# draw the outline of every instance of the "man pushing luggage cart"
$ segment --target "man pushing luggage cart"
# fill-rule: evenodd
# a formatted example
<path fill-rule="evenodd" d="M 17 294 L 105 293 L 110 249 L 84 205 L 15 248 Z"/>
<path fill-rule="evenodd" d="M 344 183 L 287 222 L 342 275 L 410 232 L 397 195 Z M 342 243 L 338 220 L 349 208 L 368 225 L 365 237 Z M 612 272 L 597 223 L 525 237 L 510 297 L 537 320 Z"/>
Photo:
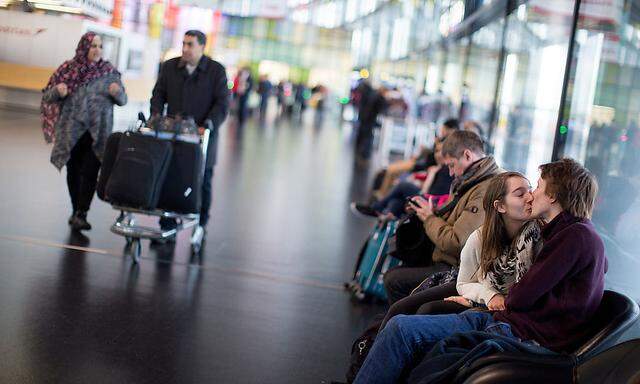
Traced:
<path fill-rule="evenodd" d="M 218 130 L 228 114 L 229 104 L 229 94 L 225 67 L 203 54 L 207 38 L 201 31 L 191 30 L 186 32 L 183 39 L 182 56 L 168 60 L 162 64 L 150 103 L 151 115 L 150 121 L 163 122 L 162 115 L 192 117 L 199 135 L 174 132 L 162 132 L 159 126 L 141 127 L 138 132 L 121 134 L 123 143 L 116 144 L 119 135 L 114 134 L 110 145 L 118 150 L 110 151 L 118 158 L 109 163 L 104 159 L 101 175 L 102 182 L 98 185 L 99 196 L 121 211 L 121 215 L 112 227 L 112 231 L 125 237 L 133 258 L 137 263 L 141 252 L 140 238 L 148 238 L 155 242 L 175 241 L 177 232 L 187 228 L 194 228 L 191 240 L 192 249 L 196 254 L 200 251 L 209 217 L 211 202 L 213 170 L 216 162 Z M 137 225 L 132 214 L 137 213 L 159 216 L 160 230 Z M 192 148 L 197 142 L 201 145 L 200 152 Z M 122 170 L 120 181 L 116 175 L 119 166 Z M 115 177 L 108 177 L 112 171 Z"/>
<path fill-rule="evenodd" d="M 206 39 L 205 34 L 197 30 L 191 30 L 186 32 L 183 39 L 182 56 L 168 60 L 163 63 L 150 101 L 152 118 L 163 115 L 166 107 L 166 114 L 170 116 L 192 116 L 202 135 L 207 119 L 211 122 L 208 145 L 201 192 L 202 199 L 198 224 L 194 233 L 194 241 L 203 237 L 208 222 L 212 190 L 211 186 L 217 154 L 218 129 L 227 116 L 229 107 L 229 92 L 225 67 L 204 54 Z M 176 219 L 163 216 L 160 220 L 160 225 L 165 231 L 177 227 Z M 171 237 L 166 239 L 170 241 L 176 238 Z"/>

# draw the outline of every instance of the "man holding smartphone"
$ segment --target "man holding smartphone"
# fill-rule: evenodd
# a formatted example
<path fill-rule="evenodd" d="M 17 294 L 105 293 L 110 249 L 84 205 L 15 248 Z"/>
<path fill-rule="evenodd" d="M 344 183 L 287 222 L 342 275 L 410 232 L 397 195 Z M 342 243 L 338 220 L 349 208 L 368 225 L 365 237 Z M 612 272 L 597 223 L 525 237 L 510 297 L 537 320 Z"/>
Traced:
<path fill-rule="evenodd" d="M 421 282 L 433 273 L 447 270 L 459 264 L 460 252 L 470 234 L 482 225 L 484 218 L 482 203 L 490 179 L 501 171 L 492 157 L 486 156 L 482 139 L 473 132 L 463 131 L 455 131 L 449 135 L 443 144 L 442 155 L 451 176 L 455 177 L 451 187 L 450 199 L 440 208 L 436 209 L 433 201 L 417 196 L 411 199 L 411 205 L 424 225 L 425 232 L 434 245 L 433 254 L 423 256 L 431 259 L 432 264 L 426 267 L 399 267 L 389 270 L 384 277 L 384 285 L 391 304 L 407 296 Z"/>

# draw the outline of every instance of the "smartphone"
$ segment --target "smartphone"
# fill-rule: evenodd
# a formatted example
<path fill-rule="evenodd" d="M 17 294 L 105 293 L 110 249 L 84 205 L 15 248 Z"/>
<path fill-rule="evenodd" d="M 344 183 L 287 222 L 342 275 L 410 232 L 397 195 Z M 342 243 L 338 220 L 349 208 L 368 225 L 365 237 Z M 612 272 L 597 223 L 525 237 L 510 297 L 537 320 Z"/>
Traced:
<path fill-rule="evenodd" d="M 420 205 L 410 197 L 411 198 L 407 198 L 407 203 L 408 203 L 417 208 L 420 208 Z"/>

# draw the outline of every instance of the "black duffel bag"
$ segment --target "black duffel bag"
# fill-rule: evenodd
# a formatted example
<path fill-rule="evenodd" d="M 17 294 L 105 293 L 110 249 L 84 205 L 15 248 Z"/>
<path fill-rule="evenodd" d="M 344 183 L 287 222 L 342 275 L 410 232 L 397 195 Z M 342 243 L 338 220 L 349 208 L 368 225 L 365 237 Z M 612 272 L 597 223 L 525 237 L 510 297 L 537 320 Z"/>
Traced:
<path fill-rule="evenodd" d="M 365 331 L 356 339 L 352 345 L 351 352 L 350 363 L 346 375 L 347 383 L 349 384 L 353 383 L 369 352 L 377 336 L 380 327 L 385 317 L 385 313 L 377 314 Z"/>
<path fill-rule="evenodd" d="M 172 141 L 173 151 L 172 159 L 169 166 L 158 204 L 158 208 L 167 211 L 182 213 L 197 213 L 200 211 L 201 201 L 203 154 L 199 144 L 179 141 Z"/>
<path fill-rule="evenodd" d="M 97 194 L 100 199 L 108 202 L 106 194 L 106 187 L 114 165 L 118 155 L 120 142 L 124 134 L 123 132 L 113 132 L 108 138 L 106 144 L 99 176 L 96 189 Z"/>
<path fill-rule="evenodd" d="M 105 191 L 105 199 L 115 205 L 148 210 L 152 210 L 156 208 L 172 156 L 172 142 L 134 132 L 127 132 L 121 137 L 118 149 L 118 154 L 108 179 Z"/>
<path fill-rule="evenodd" d="M 435 247 L 433 243 L 426 234 L 423 223 L 414 213 L 406 216 L 399 221 L 395 234 L 389 240 L 389 255 L 402 261 L 404 266 L 415 267 L 420 267 L 427 266 L 432 264 L 432 254 Z"/>

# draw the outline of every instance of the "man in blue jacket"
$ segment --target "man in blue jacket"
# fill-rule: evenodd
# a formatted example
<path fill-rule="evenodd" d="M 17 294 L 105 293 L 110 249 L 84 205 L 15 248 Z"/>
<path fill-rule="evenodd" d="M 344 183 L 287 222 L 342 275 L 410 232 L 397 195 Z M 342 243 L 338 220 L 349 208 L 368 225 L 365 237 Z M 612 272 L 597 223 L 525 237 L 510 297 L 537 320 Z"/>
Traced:
<path fill-rule="evenodd" d="M 600 304 L 604 290 L 604 276 L 607 266 L 603 243 L 590 220 L 598 188 L 595 177 L 586 169 L 572 159 L 565 159 L 540 166 L 541 174 L 537 187 L 530 197 L 531 218 L 542 218 L 546 224 L 542 230 L 544 245 L 528 272 L 511 290 L 505 301 L 506 310 L 492 313 L 469 311 L 456 315 L 412 316 L 395 316 L 379 335 L 354 383 L 395 383 L 405 369 L 427 352 L 439 341 L 454 334 L 475 331 L 482 331 L 542 346 L 553 352 L 572 351 L 584 340 L 589 323 Z"/>

